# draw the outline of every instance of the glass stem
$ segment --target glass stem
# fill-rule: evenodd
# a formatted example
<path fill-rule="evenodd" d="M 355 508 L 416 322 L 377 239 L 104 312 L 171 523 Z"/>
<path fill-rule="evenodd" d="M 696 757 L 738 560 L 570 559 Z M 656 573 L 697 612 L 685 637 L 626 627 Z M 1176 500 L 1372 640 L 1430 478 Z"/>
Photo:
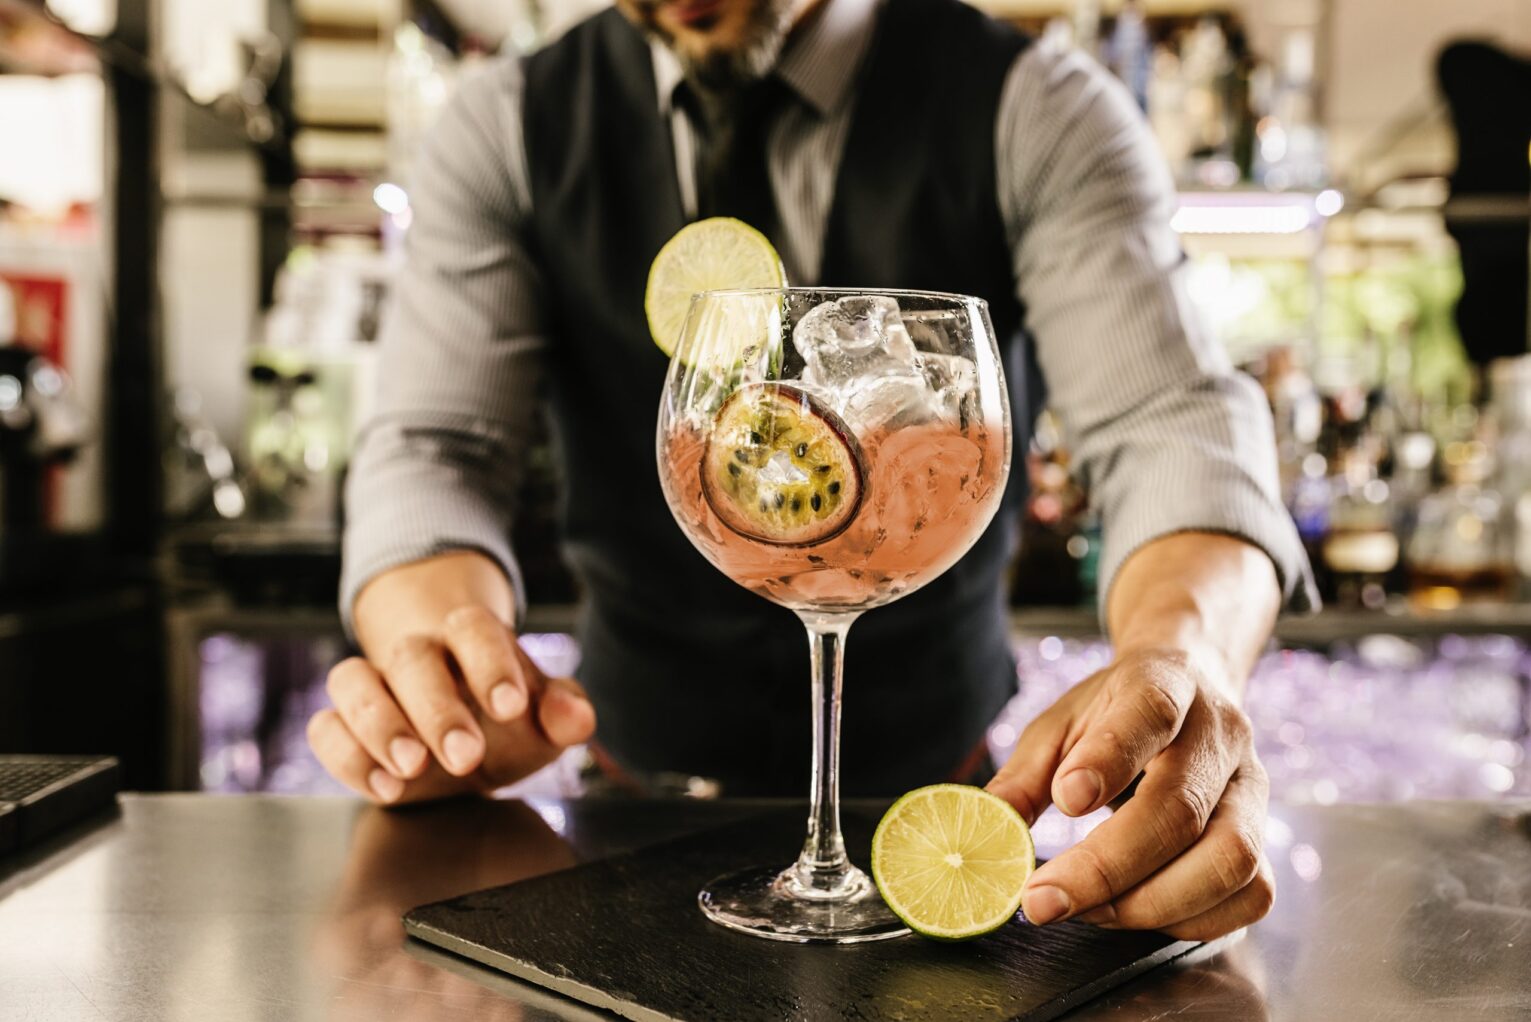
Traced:
<path fill-rule="evenodd" d="M 845 637 L 857 614 L 802 615 L 811 643 L 813 723 L 813 755 L 811 801 L 807 840 L 797 862 L 784 877 L 791 895 L 817 900 L 840 900 L 859 893 L 868 882 L 863 874 L 849 863 L 842 837 L 839 810 L 839 769 L 841 702 Z"/>

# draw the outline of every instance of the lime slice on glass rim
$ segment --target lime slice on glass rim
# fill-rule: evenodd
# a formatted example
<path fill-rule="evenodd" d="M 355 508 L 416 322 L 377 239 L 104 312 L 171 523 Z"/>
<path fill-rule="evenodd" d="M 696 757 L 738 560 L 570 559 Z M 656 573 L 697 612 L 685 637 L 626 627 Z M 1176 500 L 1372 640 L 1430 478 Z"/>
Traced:
<path fill-rule="evenodd" d="M 884 816 L 875 833 L 872 846 L 872 870 L 877 886 L 889 908 L 917 933 L 941 940 L 960 941 L 991 933 L 1012 919 L 1019 912 L 1024 885 L 1036 866 L 1035 850 L 1028 826 L 1013 806 L 981 788 L 955 784 L 938 784 L 913 790 L 898 800 Z"/>
<path fill-rule="evenodd" d="M 696 221 L 676 233 L 660 250 L 650 268 L 645 295 L 645 311 L 655 344 L 669 357 L 675 354 L 694 294 L 707 291 L 781 288 L 787 285 L 785 271 L 779 255 L 764 234 L 740 220 L 723 216 Z M 759 315 L 739 315 L 737 306 L 727 322 L 708 323 L 698 332 L 704 341 L 689 361 L 725 371 L 747 360 L 780 333 L 779 304 L 763 295 Z"/>

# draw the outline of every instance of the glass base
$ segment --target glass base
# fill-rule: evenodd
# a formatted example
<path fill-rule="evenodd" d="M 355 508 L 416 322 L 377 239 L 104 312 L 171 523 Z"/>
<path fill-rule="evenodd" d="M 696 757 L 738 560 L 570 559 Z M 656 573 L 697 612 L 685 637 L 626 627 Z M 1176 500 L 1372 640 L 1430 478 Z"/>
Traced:
<path fill-rule="evenodd" d="M 731 930 L 769 939 L 801 943 L 861 943 L 898 937 L 910 933 L 906 925 L 887 908 L 872 880 L 856 868 L 837 886 L 833 895 L 814 897 L 798 880 L 796 866 L 784 870 L 760 867 L 718 877 L 699 892 L 699 905 L 710 920 Z"/>

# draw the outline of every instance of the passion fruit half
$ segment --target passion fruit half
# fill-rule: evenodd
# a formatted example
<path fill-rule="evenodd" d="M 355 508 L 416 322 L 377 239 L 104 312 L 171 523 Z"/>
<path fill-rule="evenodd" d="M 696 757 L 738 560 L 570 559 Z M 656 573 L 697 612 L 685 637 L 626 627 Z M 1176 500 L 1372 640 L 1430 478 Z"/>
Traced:
<path fill-rule="evenodd" d="M 851 523 L 863 499 L 864 477 L 861 449 L 845 423 L 831 410 L 802 389 L 778 383 L 761 383 L 740 388 L 720 407 L 701 468 L 704 497 L 723 524 L 740 535 L 773 545 L 804 546 L 821 543 L 836 536 Z"/>

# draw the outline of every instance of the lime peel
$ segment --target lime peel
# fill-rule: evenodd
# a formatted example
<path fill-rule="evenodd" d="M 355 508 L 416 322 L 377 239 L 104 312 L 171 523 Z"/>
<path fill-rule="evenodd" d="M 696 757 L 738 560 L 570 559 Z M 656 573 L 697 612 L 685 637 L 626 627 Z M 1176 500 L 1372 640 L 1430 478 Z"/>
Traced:
<path fill-rule="evenodd" d="M 779 255 L 764 234 L 742 221 L 727 217 L 712 217 L 685 226 L 662 247 L 651 265 L 645 292 L 645 312 L 654 342 L 668 356 L 674 355 L 694 295 L 704 291 L 785 288 L 786 273 Z M 719 345 L 715 337 L 707 362 L 726 368 L 742 357 L 749 348 L 765 340 L 758 333 L 765 324 L 750 323 L 735 331 L 736 343 Z"/>
<path fill-rule="evenodd" d="M 938 784 L 910 791 L 891 806 L 876 830 L 872 846 L 872 872 L 878 887 L 889 908 L 917 933 L 940 940 L 960 941 L 990 933 L 1012 920 L 1019 911 L 1025 883 L 1036 867 L 1034 846 L 1027 823 L 1011 805 L 983 789 L 959 784 Z"/>

